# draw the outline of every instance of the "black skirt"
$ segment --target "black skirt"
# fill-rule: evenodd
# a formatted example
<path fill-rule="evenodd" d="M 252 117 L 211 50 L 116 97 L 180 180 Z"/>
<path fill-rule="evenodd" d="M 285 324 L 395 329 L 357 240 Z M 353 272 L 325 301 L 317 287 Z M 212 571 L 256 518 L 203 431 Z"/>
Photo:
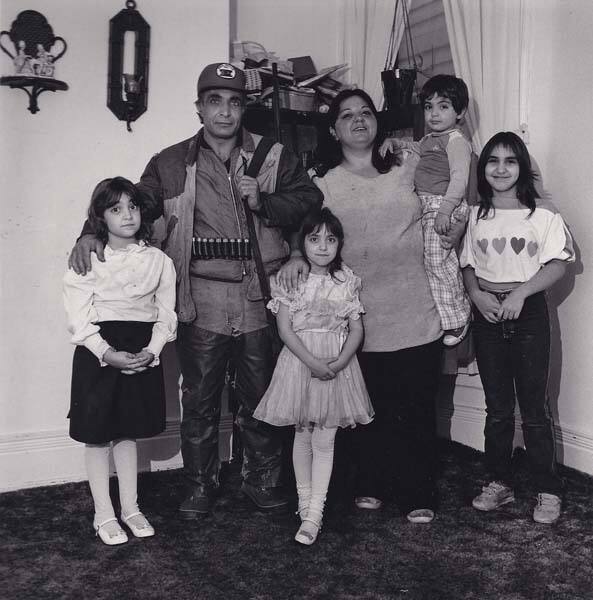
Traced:
<path fill-rule="evenodd" d="M 143 372 L 131 375 L 122 374 L 120 370 L 109 365 L 102 367 L 95 355 L 83 346 L 77 346 L 73 358 L 71 401 L 68 417 L 70 421 L 70 436 L 77 441 L 94 444 L 104 443 L 122 438 L 143 438 L 153 436 L 165 430 L 165 392 L 162 366 L 150 367 Z M 121 351 L 138 352 L 150 342 L 153 323 L 126 321 L 107 321 L 99 324 L 101 336 L 115 349 Z"/>

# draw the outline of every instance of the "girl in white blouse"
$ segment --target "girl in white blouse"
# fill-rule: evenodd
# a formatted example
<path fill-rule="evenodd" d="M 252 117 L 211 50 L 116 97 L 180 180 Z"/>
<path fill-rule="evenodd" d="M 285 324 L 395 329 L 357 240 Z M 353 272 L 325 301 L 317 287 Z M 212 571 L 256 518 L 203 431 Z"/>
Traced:
<path fill-rule="evenodd" d="M 514 133 L 500 132 L 487 142 L 478 161 L 478 185 L 480 204 L 471 208 L 467 231 L 460 260 L 466 287 L 474 306 L 474 333 L 477 361 L 486 399 L 485 454 L 489 481 L 471 504 L 480 511 L 494 510 L 514 500 L 511 466 L 513 445 L 515 397 L 521 411 L 524 440 L 538 492 L 533 517 L 539 523 L 551 523 L 559 518 L 561 506 L 562 482 L 556 470 L 553 428 L 549 413 L 547 389 L 550 348 L 550 326 L 545 291 L 564 276 L 568 262 L 574 261 L 572 239 L 560 215 L 552 204 L 540 199 L 534 187 L 534 177 L 528 152 L 522 140 Z"/>
<path fill-rule="evenodd" d="M 73 363 L 70 413 L 70 434 L 73 439 L 85 443 L 85 461 L 95 508 L 94 527 L 101 540 L 108 545 L 124 544 L 128 539 L 115 516 L 109 493 L 109 454 L 111 445 L 118 478 L 122 520 L 136 537 L 154 536 L 154 529 L 137 506 L 137 459 L 136 438 L 152 437 L 165 429 L 165 398 L 163 376 L 159 356 L 166 343 L 175 339 L 177 323 L 175 308 L 175 272 L 172 262 L 162 251 L 147 244 L 151 231 L 151 223 L 144 218 L 148 208 L 142 195 L 130 181 L 121 177 L 102 180 L 94 189 L 88 213 L 89 221 L 97 236 L 106 244 L 104 262 L 92 255 L 92 270 L 83 276 L 69 269 L 64 278 L 64 299 L 72 343 L 76 344 Z"/>

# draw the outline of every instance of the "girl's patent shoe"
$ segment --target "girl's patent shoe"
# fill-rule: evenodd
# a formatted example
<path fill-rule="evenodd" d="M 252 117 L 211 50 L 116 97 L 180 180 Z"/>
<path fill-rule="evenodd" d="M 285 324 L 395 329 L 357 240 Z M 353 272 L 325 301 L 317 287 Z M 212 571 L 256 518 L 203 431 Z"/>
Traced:
<path fill-rule="evenodd" d="M 294 538 L 296 542 L 305 545 L 312 545 L 316 540 L 321 528 L 321 522 L 316 521 L 306 516 L 302 521 L 301 525 Z"/>
<path fill-rule="evenodd" d="M 135 537 L 142 538 L 150 537 L 155 535 L 155 530 L 143 514 L 143 513 L 139 511 L 125 517 L 122 514 L 122 520 L 132 532 Z"/>
<path fill-rule="evenodd" d="M 98 525 L 94 525 L 96 531 L 96 535 L 101 539 L 101 541 L 107 545 L 119 545 L 128 542 L 128 536 L 119 525 L 117 519 L 113 517 L 104 521 Z M 106 527 L 109 523 L 116 522 L 117 527 Z"/>

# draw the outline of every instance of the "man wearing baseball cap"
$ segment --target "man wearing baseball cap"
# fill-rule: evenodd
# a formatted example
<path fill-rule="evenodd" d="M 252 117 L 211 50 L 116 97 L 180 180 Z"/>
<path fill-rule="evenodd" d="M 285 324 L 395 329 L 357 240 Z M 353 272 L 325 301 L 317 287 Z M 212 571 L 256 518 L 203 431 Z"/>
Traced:
<path fill-rule="evenodd" d="M 222 392 L 228 365 L 232 359 L 235 370 L 234 393 L 238 405 L 237 418 L 243 448 L 242 491 L 261 509 L 272 509 L 288 504 L 278 488 L 281 484 L 281 442 L 276 429 L 251 417 L 269 383 L 275 364 L 276 331 L 270 326 L 255 263 L 254 243 L 250 231 L 256 236 L 266 277 L 275 273 L 290 253 L 284 235 L 298 229 L 305 214 L 322 203 L 322 196 L 302 167 L 298 158 L 279 143 L 261 143 L 265 139 L 242 128 L 245 99 L 245 73 L 227 62 L 206 65 L 198 79 L 196 108 L 203 127 L 194 136 L 161 151 L 150 160 L 138 185 L 154 201 L 155 217 L 163 216 L 166 234 L 161 247 L 171 257 L 177 270 L 178 357 L 183 378 L 182 395 L 181 449 L 188 486 L 179 510 L 182 518 L 193 519 L 210 511 L 219 487 L 218 434 Z M 103 260 L 103 246 L 85 223 L 83 234 L 71 253 L 69 264 L 78 274 L 90 271 L 90 251 Z M 245 174 L 260 144 L 261 166 L 255 178 Z"/>

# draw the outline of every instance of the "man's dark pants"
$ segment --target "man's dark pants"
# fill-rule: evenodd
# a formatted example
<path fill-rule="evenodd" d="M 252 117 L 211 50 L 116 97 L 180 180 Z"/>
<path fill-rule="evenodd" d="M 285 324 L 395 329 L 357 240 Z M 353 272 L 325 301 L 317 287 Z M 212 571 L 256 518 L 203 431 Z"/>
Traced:
<path fill-rule="evenodd" d="M 252 414 L 269 385 L 275 364 L 274 341 L 275 332 L 270 326 L 248 333 L 229 336 L 211 332 L 193 325 L 180 324 L 178 330 L 177 350 L 183 377 L 182 396 L 181 448 L 185 473 L 192 485 L 210 493 L 219 486 L 218 436 L 222 394 L 228 362 L 232 360 L 236 371 L 235 396 L 238 404 L 237 421 L 243 448 L 243 466 L 242 473 L 244 482 L 259 488 L 272 488 L 280 485 L 281 465 L 281 438 L 276 428 L 253 418 Z"/>

